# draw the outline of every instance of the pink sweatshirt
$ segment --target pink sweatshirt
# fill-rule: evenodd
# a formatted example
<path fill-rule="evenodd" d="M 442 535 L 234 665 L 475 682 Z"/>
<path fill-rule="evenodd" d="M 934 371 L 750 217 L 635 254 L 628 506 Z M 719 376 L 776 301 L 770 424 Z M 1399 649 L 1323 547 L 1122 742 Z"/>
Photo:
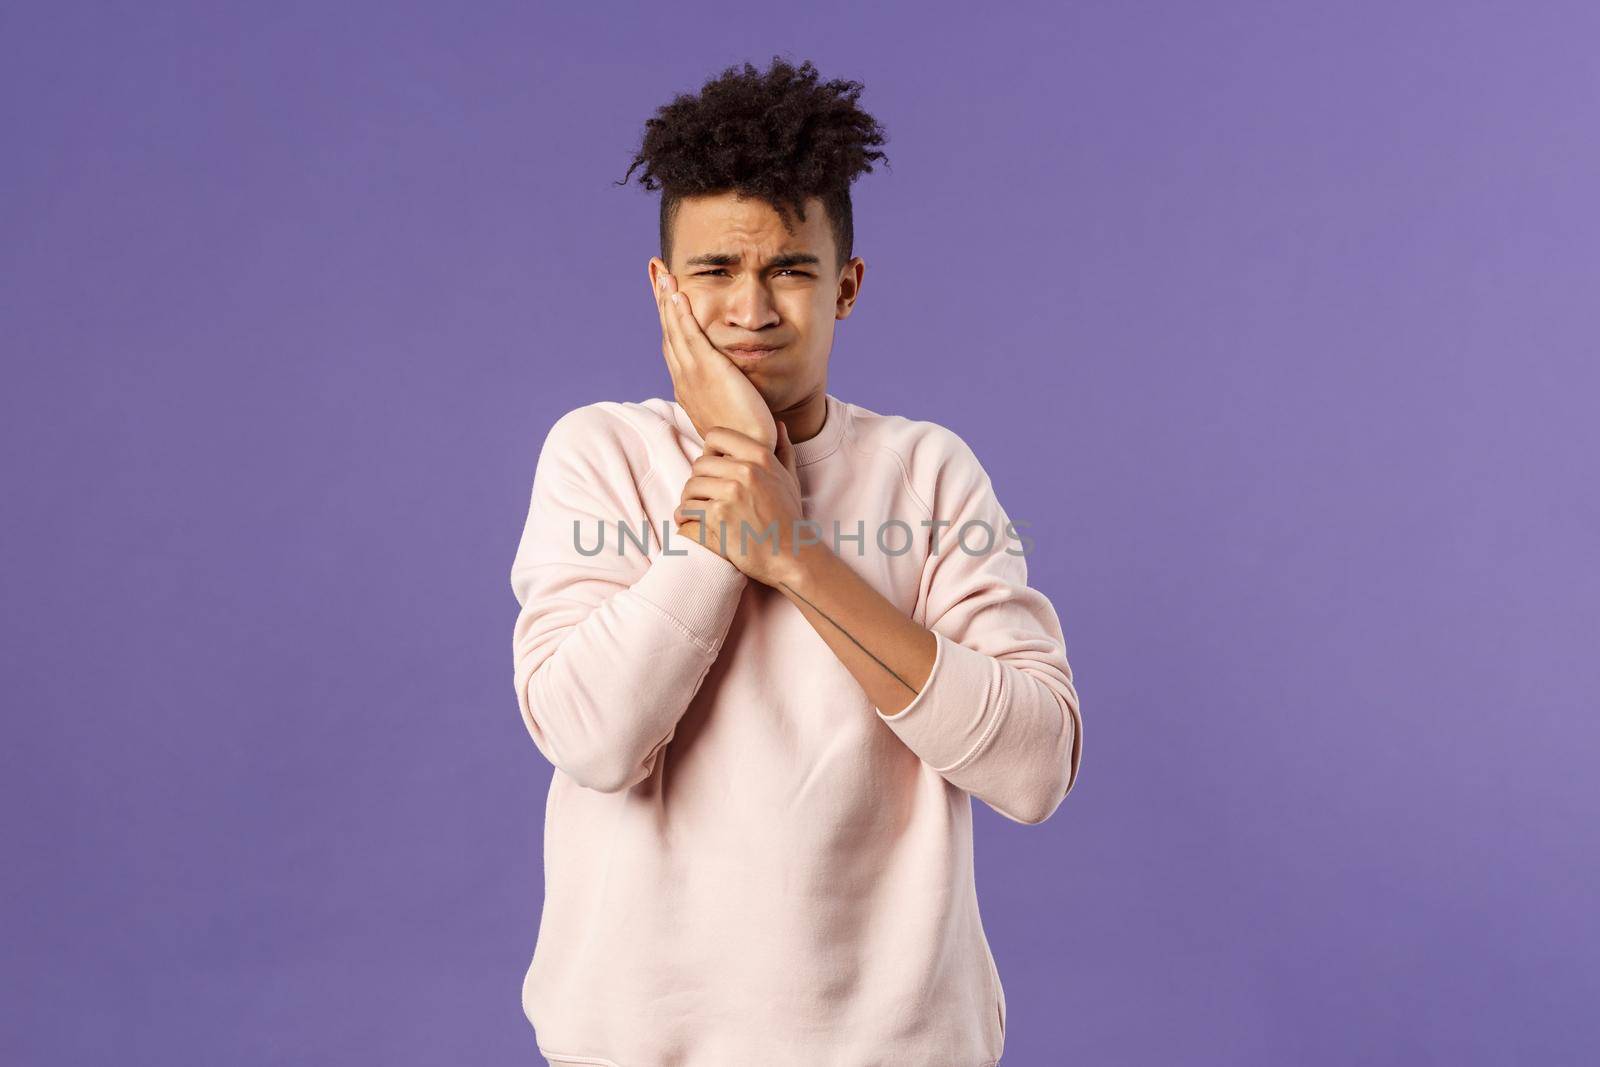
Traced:
<path fill-rule="evenodd" d="M 805 515 L 842 560 L 937 638 L 933 673 L 907 708 L 885 716 L 792 602 L 677 530 L 671 516 L 704 442 L 679 404 L 661 399 L 587 404 L 559 418 L 544 441 L 510 581 L 521 608 L 514 629 L 515 686 L 525 727 L 554 768 L 544 822 L 545 900 L 521 1003 L 549 1063 L 633 1067 L 984 1067 L 1000 1060 L 1006 1000 L 980 917 L 974 877 L 971 795 L 1020 824 L 1046 820 L 1073 787 L 1081 755 L 1081 717 L 1057 613 L 1026 581 L 1026 537 L 1009 522 L 977 457 L 955 433 L 935 423 L 879 414 L 828 395 L 823 430 L 795 447 Z"/>

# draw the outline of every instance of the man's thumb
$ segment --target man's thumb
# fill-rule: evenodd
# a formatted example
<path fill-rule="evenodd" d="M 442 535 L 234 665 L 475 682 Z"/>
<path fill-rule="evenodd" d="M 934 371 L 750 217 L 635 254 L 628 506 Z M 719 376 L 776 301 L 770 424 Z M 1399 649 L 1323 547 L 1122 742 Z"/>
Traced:
<path fill-rule="evenodd" d="M 777 420 L 778 439 L 775 449 L 776 456 L 785 469 L 797 476 L 797 469 L 795 463 L 794 447 L 789 438 L 786 425 L 782 420 Z"/>

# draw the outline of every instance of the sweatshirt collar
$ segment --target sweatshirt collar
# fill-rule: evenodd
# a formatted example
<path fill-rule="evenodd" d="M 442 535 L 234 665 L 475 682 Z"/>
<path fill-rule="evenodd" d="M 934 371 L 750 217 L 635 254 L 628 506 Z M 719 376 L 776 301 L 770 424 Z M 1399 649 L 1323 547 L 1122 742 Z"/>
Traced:
<path fill-rule="evenodd" d="M 848 412 L 844 403 L 830 393 L 825 393 L 826 414 L 824 423 L 820 431 L 812 437 L 794 445 L 797 466 L 804 466 L 819 461 L 836 451 L 843 438 Z M 700 449 L 704 447 L 704 440 L 680 404 L 675 399 L 672 403 L 673 415 L 679 427 Z"/>
<path fill-rule="evenodd" d="M 794 444 L 796 465 L 801 466 L 816 462 L 833 453 L 838 447 L 844 435 L 844 425 L 848 417 L 845 405 L 830 393 L 825 395 L 826 411 L 824 424 L 818 433 L 809 439 Z"/>

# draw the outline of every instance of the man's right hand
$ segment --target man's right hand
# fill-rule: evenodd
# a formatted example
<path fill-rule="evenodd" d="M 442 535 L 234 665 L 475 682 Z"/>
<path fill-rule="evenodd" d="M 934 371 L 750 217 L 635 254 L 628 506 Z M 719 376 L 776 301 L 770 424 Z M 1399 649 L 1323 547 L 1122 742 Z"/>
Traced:
<path fill-rule="evenodd" d="M 677 289 L 676 281 L 658 257 L 651 262 L 659 265 L 655 295 L 662 326 L 662 349 L 674 385 L 675 397 L 703 438 L 715 426 L 727 426 L 775 448 L 778 437 L 776 424 L 764 398 L 733 362 L 713 346 L 695 318 L 688 296 Z"/>

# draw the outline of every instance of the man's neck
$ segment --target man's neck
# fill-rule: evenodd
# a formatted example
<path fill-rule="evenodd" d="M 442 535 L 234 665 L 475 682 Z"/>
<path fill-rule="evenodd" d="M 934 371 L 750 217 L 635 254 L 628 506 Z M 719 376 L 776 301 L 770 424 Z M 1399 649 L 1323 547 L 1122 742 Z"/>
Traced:
<path fill-rule="evenodd" d="M 824 387 L 793 406 L 773 411 L 773 418 L 784 423 L 788 431 L 790 441 L 797 444 L 813 438 L 821 432 L 827 416 L 826 391 Z"/>

